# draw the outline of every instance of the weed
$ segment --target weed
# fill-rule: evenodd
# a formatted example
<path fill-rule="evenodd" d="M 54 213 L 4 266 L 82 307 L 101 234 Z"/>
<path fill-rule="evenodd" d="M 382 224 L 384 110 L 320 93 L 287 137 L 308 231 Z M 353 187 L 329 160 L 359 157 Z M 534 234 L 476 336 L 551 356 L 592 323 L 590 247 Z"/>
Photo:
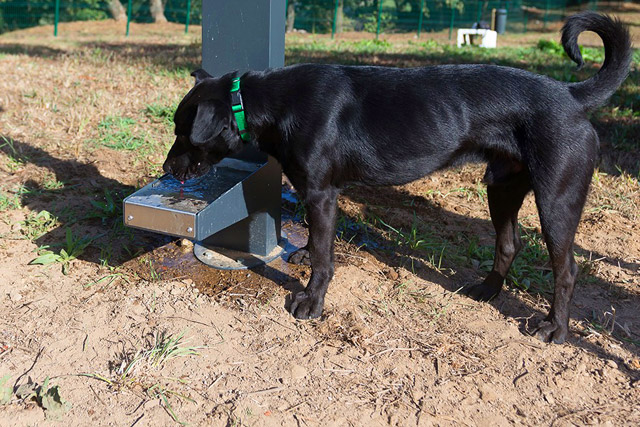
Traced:
<path fill-rule="evenodd" d="M 111 378 L 93 373 L 85 373 L 80 375 L 99 380 L 104 382 L 114 389 L 119 389 L 127 387 L 141 386 L 150 398 L 160 398 L 164 404 L 165 409 L 175 422 L 184 425 L 178 418 L 169 401 L 169 396 L 174 396 L 182 400 L 194 401 L 185 395 L 172 390 L 147 374 L 152 370 L 159 370 L 170 360 L 180 357 L 194 356 L 199 355 L 198 350 L 205 347 L 197 346 L 184 346 L 183 339 L 185 332 L 175 335 L 155 332 L 153 336 L 153 342 L 149 343 L 149 348 L 142 347 L 132 356 L 124 355 L 115 372 L 116 376 Z"/>
<path fill-rule="evenodd" d="M 109 286 L 117 280 L 122 279 L 127 283 L 130 283 L 126 275 L 122 273 L 115 273 L 113 272 L 99 279 L 88 283 L 82 286 L 87 289 L 93 286 L 101 283 L 106 282 L 103 288 Z"/>
<path fill-rule="evenodd" d="M 71 404 L 63 399 L 60 394 L 59 386 L 49 386 L 50 378 L 46 377 L 41 386 L 30 381 L 17 388 L 15 395 L 19 398 L 25 400 L 31 399 L 35 400 L 37 404 L 45 410 L 45 416 L 50 420 L 58 420 L 67 412 L 71 409 Z"/>
<path fill-rule="evenodd" d="M 159 369 L 168 361 L 175 358 L 195 355 L 199 355 L 198 350 L 204 347 L 185 347 L 181 346 L 185 331 L 175 336 L 166 334 L 166 332 L 161 333 L 155 332 L 153 338 L 153 342 L 149 349 L 140 348 L 133 357 L 124 360 L 117 372 L 121 382 L 126 383 L 132 378 L 138 368 L 143 365 L 155 369 Z"/>
<path fill-rule="evenodd" d="M 104 194 L 104 201 L 89 200 L 94 209 L 87 214 L 85 218 L 96 218 L 100 219 L 103 225 L 108 222 L 106 221 L 122 217 L 122 200 L 115 200 L 109 189 L 105 189 Z"/>
<path fill-rule="evenodd" d="M 612 306 L 610 311 L 606 311 L 601 314 L 603 315 L 597 315 L 594 310 L 590 319 L 587 319 L 587 324 L 585 329 L 587 333 L 597 335 L 603 335 L 607 337 L 631 343 L 637 346 L 640 346 L 640 341 L 633 339 L 630 329 L 628 324 L 622 325 L 616 320 L 616 309 Z M 623 333 L 616 332 L 616 328 Z"/>
<path fill-rule="evenodd" d="M 66 276 L 69 272 L 70 262 L 75 259 L 84 252 L 85 248 L 96 238 L 82 238 L 74 237 L 70 228 L 66 228 L 66 234 L 65 247 L 60 250 L 57 254 L 47 249 L 47 246 L 40 248 L 41 254 L 29 263 L 35 265 L 47 265 L 55 263 L 62 263 L 62 271 Z"/>
<path fill-rule="evenodd" d="M 0 405 L 8 404 L 11 400 L 13 393 L 13 388 L 11 385 L 7 384 L 10 378 L 8 374 L 0 378 Z"/>
<path fill-rule="evenodd" d="M 36 240 L 56 226 L 59 219 L 46 210 L 43 210 L 38 213 L 31 213 L 25 220 L 20 222 L 22 226 L 22 232 L 28 240 Z"/>

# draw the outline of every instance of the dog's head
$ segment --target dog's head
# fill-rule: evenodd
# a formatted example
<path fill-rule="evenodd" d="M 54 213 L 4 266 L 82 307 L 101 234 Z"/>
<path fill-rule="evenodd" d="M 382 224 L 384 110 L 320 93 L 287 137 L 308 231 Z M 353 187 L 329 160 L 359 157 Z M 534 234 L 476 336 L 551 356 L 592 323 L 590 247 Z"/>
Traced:
<path fill-rule="evenodd" d="M 164 172 L 172 174 L 178 180 L 185 181 L 206 174 L 212 166 L 227 156 L 241 150 L 243 144 L 231 108 L 230 90 L 232 77 L 228 75 L 220 78 L 214 78 L 203 70 L 198 70 L 191 73 L 195 78 L 195 85 L 183 99 L 176 110 L 174 117 L 176 139 L 163 165 Z"/>

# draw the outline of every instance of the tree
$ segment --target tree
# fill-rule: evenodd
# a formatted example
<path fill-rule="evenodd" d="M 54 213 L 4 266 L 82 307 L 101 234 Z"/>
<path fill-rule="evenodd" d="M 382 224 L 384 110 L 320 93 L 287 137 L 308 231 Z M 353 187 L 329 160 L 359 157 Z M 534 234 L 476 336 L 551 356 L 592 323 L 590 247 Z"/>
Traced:
<path fill-rule="evenodd" d="M 294 0 L 290 0 L 288 1 L 287 10 L 287 14 L 286 31 L 291 33 L 294 29 L 295 17 L 295 5 L 296 1 Z"/>
<path fill-rule="evenodd" d="M 344 17 L 344 4 L 345 0 L 339 0 L 337 8 L 336 19 L 336 33 L 342 33 L 343 29 Z"/>
<path fill-rule="evenodd" d="M 168 22 L 164 14 L 164 9 L 165 5 L 163 0 L 150 0 L 150 12 L 155 23 L 163 23 Z"/>
<path fill-rule="evenodd" d="M 109 12 L 112 18 L 117 21 L 123 21 L 127 19 L 126 10 L 122 5 L 119 0 L 109 0 L 108 5 Z"/>

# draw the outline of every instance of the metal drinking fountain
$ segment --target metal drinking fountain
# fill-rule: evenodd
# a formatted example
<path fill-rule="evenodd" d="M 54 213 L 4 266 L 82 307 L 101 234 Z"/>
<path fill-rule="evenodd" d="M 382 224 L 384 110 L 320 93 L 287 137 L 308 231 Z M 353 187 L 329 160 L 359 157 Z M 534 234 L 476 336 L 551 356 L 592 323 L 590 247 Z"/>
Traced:
<path fill-rule="evenodd" d="M 195 240 L 194 254 L 201 261 L 213 267 L 227 269 L 248 268 L 273 260 L 282 253 L 284 244 L 281 234 L 281 168 L 274 158 L 247 146 L 242 152 L 219 163 L 206 175 L 182 184 L 170 175 L 165 175 L 124 199 L 124 221 L 127 226 Z M 202 67 L 214 77 L 236 70 L 241 74 L 248 70 L 260 70 L 284 66 L 285 0 L 202 0 Z"/>

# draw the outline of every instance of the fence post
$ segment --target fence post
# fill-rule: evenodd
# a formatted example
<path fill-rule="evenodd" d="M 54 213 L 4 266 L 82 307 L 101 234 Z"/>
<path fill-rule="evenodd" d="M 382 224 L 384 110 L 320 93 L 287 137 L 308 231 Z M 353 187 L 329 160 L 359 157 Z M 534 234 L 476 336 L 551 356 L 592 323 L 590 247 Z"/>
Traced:
<path fill-rule="evenodd" d="M 126 35 L 128 38 L 129 34 L 129 31 L 131 18 L 132 12 L 132 0 L 128 0 L 127 22 L 126 27 Z"/>
<path fill-rule="evenodd" d="M 55 0 L 55 7 L 54 26 L 54 37 L 57 37 L 58 33 L 59 13 L 60 4 L 60 0 Z"/>
<path fill-rule="evenodd" d="M 423 21 L 423 14 L 424 4 L 424 0 L 421 0 L 420 5 L 420 9 L 419 14 L 420 12 L 419 19 L 417 36 L 418 38 L 420 37 Z"/>
<path fill-rule="evenodd" d="M 378 10 L 377 23 L 376 36 L 376 40 L 378 40 L 380 32 L 381 21 L 382 7 L 383 0 L 378 0 L 379 6 Z"/>
<path fill-rule="evenodd" d="M 333 20 L 332 27 L 331 37 L 333 40 L 336 32 L 336 27 L 337 17 L 339 5 L 339 0 L 335 0 L 335 4 Z"/>
<path fill-rule="evenodd" d="M 190 21 L 191 5 L 191 0 L 187 0 L 187 11 L 185 25 L 185 34 L 188 34 L 188 30 Z"/>
<path fill-rule="evenodd" d="M 543 22 L 543 29 L 547 29 L 548 16 L 549 8 L 549 0 L 545 0 L 545 10 Z"/>
<path fill-rule="evenodd" d="M 455 7 L 454 9 L 455 2 L 452 2 L 451 11 L 451 16 L 449 32 L 449 40 L 453 39 L 452 38 L 452 34 L 454 25 L 454 23 Z"/>

